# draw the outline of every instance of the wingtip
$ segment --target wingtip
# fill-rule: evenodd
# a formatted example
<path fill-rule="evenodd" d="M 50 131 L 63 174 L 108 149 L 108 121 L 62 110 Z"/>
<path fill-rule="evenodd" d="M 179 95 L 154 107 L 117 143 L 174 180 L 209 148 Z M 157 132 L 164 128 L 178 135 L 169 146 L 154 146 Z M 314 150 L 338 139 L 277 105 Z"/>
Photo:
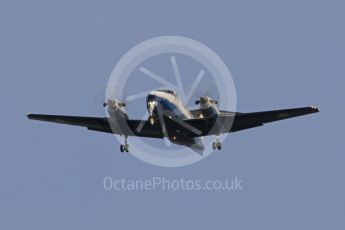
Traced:
<path fill-rule="evenodd" d="M 30 113 L 26 113 L 28 114 L 26 115 L 28 119 L 32 119 L 33 115 L 33 114 L 29 112 Z"/>
<path fill-rule="evenodd" d="M 315 112 L 317 112 L 315 113 L 319 112 L 319 108 L 318 107 L 313 105 L 312 107 L 311 105 L 311 109 Z"/>

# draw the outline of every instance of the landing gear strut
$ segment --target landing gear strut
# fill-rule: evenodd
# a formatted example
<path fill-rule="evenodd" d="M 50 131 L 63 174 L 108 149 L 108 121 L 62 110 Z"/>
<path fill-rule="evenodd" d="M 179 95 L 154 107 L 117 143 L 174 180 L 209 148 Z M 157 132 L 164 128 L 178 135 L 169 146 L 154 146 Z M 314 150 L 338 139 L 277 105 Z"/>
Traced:
<path fill-rule="evenodd" d="M 125 144 L 123 145 L 122 143 L 120 146 L 120 151 L 123 152 L 129 152 L 129 145 L 127 141 L 128 141 L 128 137 L 126 135 L 125 138 Z"/>
<path fill-rule="evenodd" d="M 220 141 L 219 135 L 216 136 L 216 141 L 212 143 L 212 146 L 213 150 L 217 150 L 215 149 L 221 150 L 222 146 L 222 143 Z"/>
<path fill-rule="evenodd" d="M 149 116 L 149 119 L 148 119 L 151 125 L 154 125 L 155 121 L 153 116 Z"/>

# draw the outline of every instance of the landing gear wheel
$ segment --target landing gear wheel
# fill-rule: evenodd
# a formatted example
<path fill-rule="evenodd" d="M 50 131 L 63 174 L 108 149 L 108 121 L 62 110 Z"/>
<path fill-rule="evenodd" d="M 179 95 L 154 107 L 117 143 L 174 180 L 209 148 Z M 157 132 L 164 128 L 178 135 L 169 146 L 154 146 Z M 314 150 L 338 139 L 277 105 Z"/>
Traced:
<path fill-rule="evenodd" d="M 219 149 L 217 150 L 221 150 L 222 146 L 222 144 L 220 142 L 217 148 Z"/>
<path fill-rule="evenodd" d="M 222 146 L 222 144 L 219 140 L 218 137 L 216 141 L 212 143 L 212 146 L 213 150 L 217 150 L 215 149 L 221 150 Z"/>
<path fill-rule="evenodd" d="M 217 146 L 216 147 L 216 142 L 213 142 L 212 145 L 213 150 L 216 150 Z"/>
<path fill-rule="evenodd" d="M 216 135 L 216 141 L 212 143 L 212 146 L 213 150 L 217 150 L 215 149 L 221 150 L 222 146 L 222 144 L 220 140 L 219 135 Z"/>
<path fill-rule="evenodd" d="M 129 145 L 127 144 L 125 144 L 124 149 L 125 152 L 129 152 Z"/>
<path fill-rule="evenodd" d="M 126 135 L 125 137 L 125 144 L 121 144 L 120 147 L 120 151 L 123 152 L 129 152 L 129 145 L 127 141 L 128 141 L 128 137 Z"/>

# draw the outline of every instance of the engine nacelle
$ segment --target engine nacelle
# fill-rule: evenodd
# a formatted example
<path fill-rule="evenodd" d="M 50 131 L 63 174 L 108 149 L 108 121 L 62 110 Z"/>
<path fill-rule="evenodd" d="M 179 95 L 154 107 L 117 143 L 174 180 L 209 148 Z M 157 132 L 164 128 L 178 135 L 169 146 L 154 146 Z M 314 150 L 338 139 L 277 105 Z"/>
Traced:
<path fill-rule="evenodd" d="M 201 96 L 199 100 L 195 101 L 195 104 L 200 105 L 199 107 L 202 114 L 204 118 L 211 117 L 215 117 L 219 115 L 220 113 L 216 105 L 218 105 L 218 101 L 211 98 L 207 96 Z"/>
<path fill-rule="evenodd" d="M 113 132 L 117 134 L 120 134 L 127 133 L 131 132 L 127 124 L 128 116 L 126 111 L 125 110 L 125 103 L 114 100 L 108 100 L 108 102 L 103 104 L 105 105 L 103 106 L 107 106 L 107 111 L 109 115 L 109 119 L 108 119 Z"/>

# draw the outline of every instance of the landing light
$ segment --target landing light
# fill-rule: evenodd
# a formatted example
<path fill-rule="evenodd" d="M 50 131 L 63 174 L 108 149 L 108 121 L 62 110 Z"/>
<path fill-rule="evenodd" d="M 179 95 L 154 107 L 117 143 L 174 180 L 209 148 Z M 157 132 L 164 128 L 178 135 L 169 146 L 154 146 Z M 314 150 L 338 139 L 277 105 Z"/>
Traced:
<path fill-rule="evenodd" d="M 149 101 L 148 104 L 151 108 L 152 107 L 156 106 L 157 102 L 156 104 L 156 101 Z"/>

